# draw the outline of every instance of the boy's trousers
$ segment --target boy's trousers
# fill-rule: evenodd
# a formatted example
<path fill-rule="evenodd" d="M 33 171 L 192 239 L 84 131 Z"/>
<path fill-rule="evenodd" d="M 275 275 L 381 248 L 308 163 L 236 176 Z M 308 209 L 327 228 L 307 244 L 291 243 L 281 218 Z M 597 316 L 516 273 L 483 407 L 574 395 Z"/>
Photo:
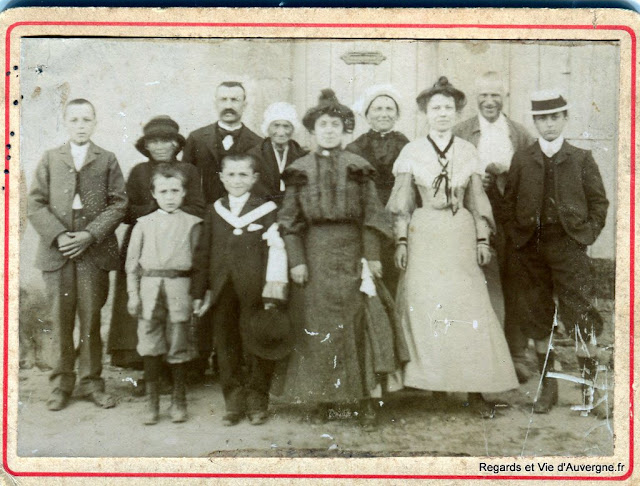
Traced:
<path fill-rule="evenodd" d="M 586 252 L 586 247 L 569 236 L 559 224 L 542 226 L 523 247 L 514 250 L 509 260 L 510 266 L 510 278 L 513 286 L 514 306 L 514 314 L 520 321 L 521 330 L 530 337 L 536 340 L 549 338 L 554 320 L 555 308 L 554 293 L 557 297 L 559 316 L 570 335 L 575 336 L 578 327 L 581 338 L 586 342 L 593 336 L 599 336 L 603 327 L 602 319 L 592 302 L 594 287 L 594 277 L 590 260 Z"/>
<path fill-rule="evenodd" d="M 246 354 L 242 344 L 243 338 L 243 329 L 252 313 L 256 311 L 262 303 L 260 298 L 252 299 L 245 295 L 240 298 L 236 293 L 230 279 L 220 292 L 213 310 L 213 331 L 216 344 L 216 355 L 218 362 L 220 378 L 227 412 L 237 413 L 266 411 L 268 407 L 270 383 L 275 361 L 265 360 L 254 355 Z"/>
<path fill-rule="evenodd" d="M 89 259 L 84 254 L 75 259 L 67 261 L 59 270 L 43 272 L 43 277 L 47 291 L 51 313 L 54 348 L 56 352 L 56 358 L 50 377 L 51 387 L 70 393 L 74 390 L 76 375 L 74 371 L 76 356 L 78 361 L 79 395 L 85 395 L 95 391 L 104 391 L 104 382 L 101 377 L 102 367 L 102 345 L 100 333 L 101 317 L 101 309 L 106 302 L 109 286 L 108 272 L 99 268 Z M 82 217 L 81 210 L 74 210 L 73 231 L 82 231 L 86 225 Z M 80 325 L 80 337 L 77 352 L 74 347 L 73 334 L 77 312 Z"/>

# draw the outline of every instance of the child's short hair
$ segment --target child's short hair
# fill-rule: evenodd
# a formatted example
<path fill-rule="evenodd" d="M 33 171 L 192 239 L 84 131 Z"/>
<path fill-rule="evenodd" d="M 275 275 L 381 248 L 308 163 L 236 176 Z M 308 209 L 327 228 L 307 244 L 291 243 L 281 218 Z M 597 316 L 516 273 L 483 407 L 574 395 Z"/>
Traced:
<path fill-rule="evenodd" d="M 564 111 L 558 112 L 555 113 L 559 113 L 565 117 L 563 118 L 568 118 L 568 110 L 562 110 Z M 549 115 L 543 114 L 539 115 L 535 114 L 533 116 L 534 121 L 539 118 L 542 117 L 548 116 Z"/>
<path fill-rule="evenodd" d="M 83 104 L 89 105 L 92 109 L 95 118 L 96 114 L 96 111 L 94 105 L 89 101 L 83 98 L 77 98 L 67 102 L 67 103 L 64 108 L 63 115 L 65 118 L 69 107 L 73 105 L 85 105 Z"/>
<path fill-rule="evenodd" d="M 253 172 L 259 172 L 257 168 L 257 162 L 255 158 L 251 155 L 247 154 L 231 154 L 233 155 L 228 155 L 223 158 L 221 162 L 221 171 L 223 171 L 227 162 L 233 162 L 245 160 L 249 162 L 249 165 Z"/>
<path fill-rule="evenodd" d="M 169 163 L 159 163 L 153 170 L 151 177 L 151 191 L 153 192 L 155 189 L 155 179 L 160 177 L 167 178 L 174 178 L 178 179 L 181 183 L 182 187 L 186 190 L 187 177 L 185 173 L 178 168 L 173 165 Z"/>

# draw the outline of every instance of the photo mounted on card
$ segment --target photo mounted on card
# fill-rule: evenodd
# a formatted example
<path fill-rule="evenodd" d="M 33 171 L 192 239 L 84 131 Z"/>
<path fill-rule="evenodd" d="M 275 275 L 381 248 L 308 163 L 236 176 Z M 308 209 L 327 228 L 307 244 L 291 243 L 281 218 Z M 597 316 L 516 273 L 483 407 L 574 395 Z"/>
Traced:
<path fill-rule="evenodd" d="M 210 480 L 286 478 L 437 479 L 458 483 L 488 478 L 569 481 L 600 479 L 633 482 L 634 379 L 633 306 L 637 15 L 623 10 L 253 9 L 33 9 L 4 11 L 5 115 L 3 374 L 3 462 L 6 473 L 22 484 L 40 484 L 55 475 L 73 483 L 112 484 L 113 477 Z"/>

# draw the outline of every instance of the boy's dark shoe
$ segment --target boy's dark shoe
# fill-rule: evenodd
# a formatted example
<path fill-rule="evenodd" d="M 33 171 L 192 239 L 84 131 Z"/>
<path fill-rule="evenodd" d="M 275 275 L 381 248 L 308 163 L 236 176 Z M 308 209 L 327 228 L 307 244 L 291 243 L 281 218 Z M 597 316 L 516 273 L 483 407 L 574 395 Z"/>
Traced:
<path fill-rule="evenodd" d="M 55 389 L 51 394 L 47 402 L 47 406 L 48 410 L 53 411 L 58 411 L 63 409 L 67 406 L 70 397 L 70 393 L 63 391 L 59 389 Z"/>
<path fill-rule="evenodd" d="M 251 425 L 261 425 L 268 421 L 268 412 L 266 411 L 261 411 L 257 412 L 251 413 L 248 414 Z"/>
<path fill-rule="evenodd" d="M 86 398 L 94 403 L 98 406 L 106 409 L 115 407 L 116 405 L 115 399 L 110 395 L 104 392 L 100 391 L 94 391 L 85 396 Z"/>
<path fill-rule="evenodd" d="M 544 414 L 549 413 L 553 406 L 557 404 L 558 400 L 558 384 L 557 380 L 548 378 L 546 375 L 549 369 L 553 369 L 554 359 L 555 358 L 554 353 L 550 352 L 547 359 L 547 365 L 545 370 L 545 354 L 538 354 L 538 365 L 541 375 L 542 384 L 540 392 L 534 403 L 533 409 L 534 413 Z"/>
<path fill-rule="evenodd" d="M 222 422 L 224 426 L 232 426 L 236 425 L 242 420 L 243 416 L 241 413 L 233 412 L 228 412 L 222 417 Z"/>

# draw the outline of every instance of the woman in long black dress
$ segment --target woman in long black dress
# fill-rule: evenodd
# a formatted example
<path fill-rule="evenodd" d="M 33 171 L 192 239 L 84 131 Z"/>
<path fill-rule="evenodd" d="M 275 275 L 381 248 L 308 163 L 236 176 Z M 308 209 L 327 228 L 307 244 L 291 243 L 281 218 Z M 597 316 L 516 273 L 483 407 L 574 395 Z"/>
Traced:
<path fill-rule="evenodd" d="M 124 268 L 130 236 L 137 219 L 158 209 L 157 203 L 151 195 L 151 175 L 155 166 L 160 163 L 172 163 L 187 175 L 187 192 L 182 210 L 193 215 L 202 216 L 204 207 L 199 171 L 195 166 L 178 161 L 176 157 L 185 145 L 185 138 L 179 134 L 179 125 L 168 116 L 158 116 L 149 121 L 143 128 L 143 135 L 136 143 L 136 148 L 149 159 L 133 167 L 126 184 L 126 189 L 129 199 L 129 206 L 124 222 L 129 225 L 124 236 L 121 251 L 122 268 L 117 272 L 112 316 L 108 342 L 108 351 L 111 355 L 111 363 L 116 366 L 127 368 L 142 369 L 142 360 L 136 350 L 137 340 L 137 319 L 128 314 L 127 306 L 126 274 Z"/>
<path fill-rule="evenodd" d="M 387 205 L 394 183 L 393 166 L 400 152 L 409 141 L 405 135 L 393 129 L 400 116 L 400 95 L 391 85 L 375 85 L 366 90 L 353 108 L 369 123 L 370 130 L 363 134 L 346 146 L 346 150 L 361 156 L 369 162 L 376 170 L 375 182 L 378 195 L 383 205 Z M 393 240 L 389 239 L 382 242 L 381 259 L 383 271 L 383 281 L 388 290 L 395 296 L 399 276 L 399 272 L 394 263 L 394 253 L 395 249 Z"/>
<path fill-rule="evenodd" d="M 278 218 L 288 254 L 291 276 L 294 283 L 289 306 L 292 321 L 297 328 L 296 343 L 284 370 L 280 372 L 273 392 L 283 395 L 292 402 L 316 405 L 319 413 L 316 418 L 326 419 L 329 404 L 360 402 L 362 425 L 375 426 L 375 410 L 371 393 L 379 384 L 381 371 L 391 372 L 395 361 L 393 339 L 383 340 L 371 330 L 367 317 L 367 296 L 360 291 L 363 265 L 367 264 L 374 276 L 381 276 L 380 241 L 390 235 L 390 226 L 375 189 L 375 170 L 366 160 L 341 148 L 342 138 L 354 128 L 354 114 L 348 107 L 340 104 L 331 90 L 324 90 L 318 105 L 306 113 L 302 123 L 314 136 L 317 148 L 309 154 L 293 162 L 283 173 L 286 186 L 285 197 Z M 384 355 L 391 364 L 384 367 L 377 358 Z"/>

